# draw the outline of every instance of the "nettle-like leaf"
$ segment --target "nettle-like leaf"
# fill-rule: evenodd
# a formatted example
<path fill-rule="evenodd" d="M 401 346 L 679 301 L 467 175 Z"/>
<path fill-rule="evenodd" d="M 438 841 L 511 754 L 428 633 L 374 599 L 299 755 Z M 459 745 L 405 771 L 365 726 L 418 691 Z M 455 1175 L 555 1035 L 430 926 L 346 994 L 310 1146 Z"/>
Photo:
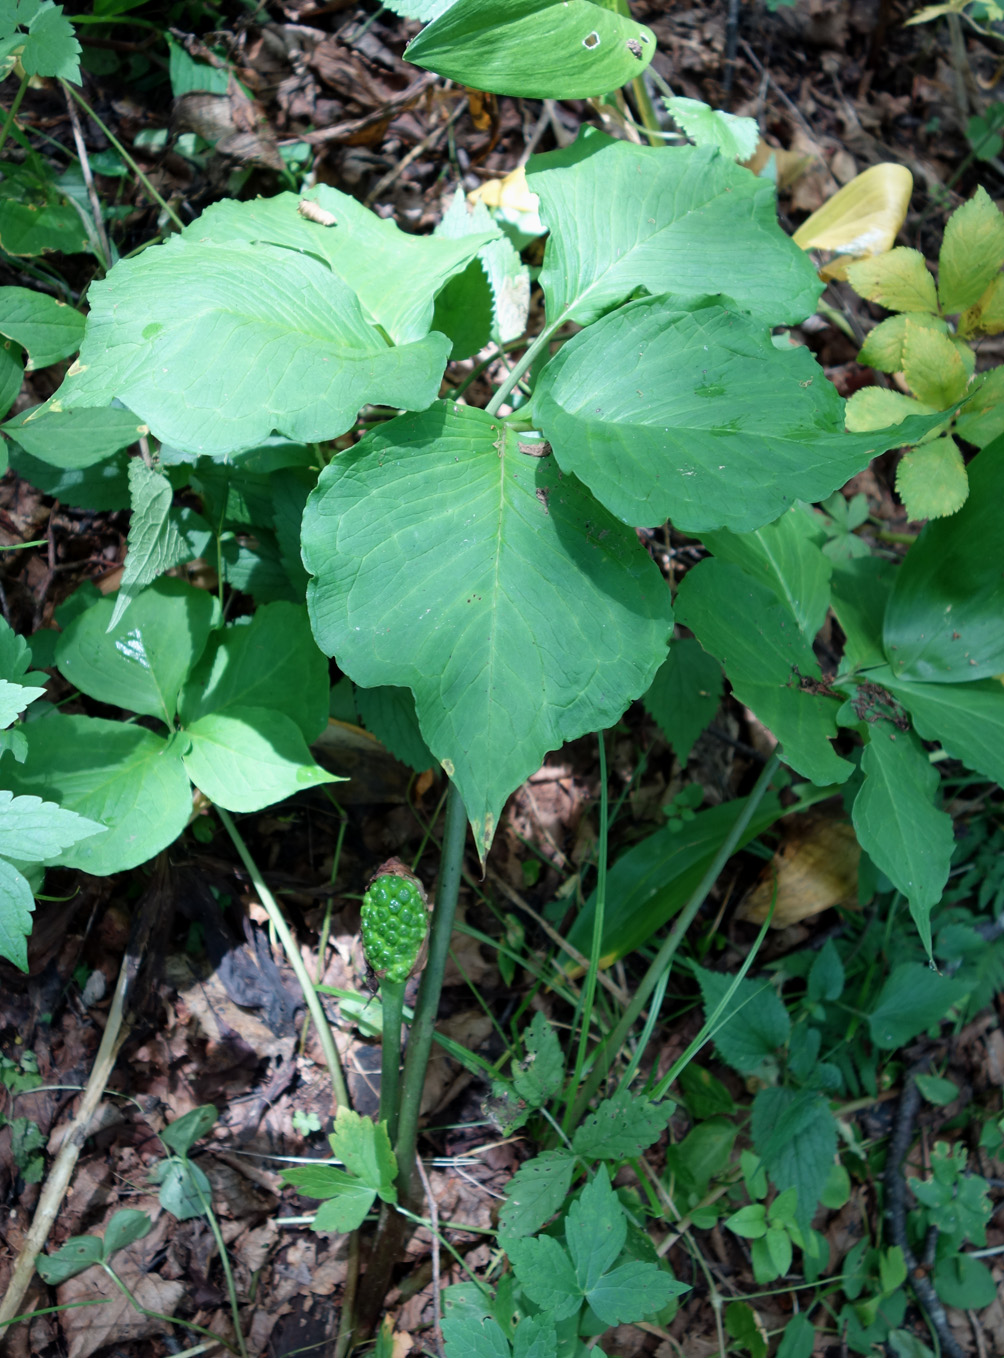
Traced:
<path fill-rule="evenodd" d="M 313 1228 L 317 1232 L 347 1232 L 357 1229 L 378 1197 L 387 1204 L 396 1202 L 397 1163 L 391 1147 L 385 1123 L 376 1123 L 343 1106 L 338 1109 L 334 1131 L 329 1138 L 335 1155 L 343 1161 L 344 1171 L 332 1165 L 313 1165 L 283 1172 L 283 1179 L 300 1189 L 306 1196 L 325 1200 L 316 1215 Z"/>
<path fill-rule="evenodd" d="M 714 1043 L 724 1061 L 743 1074 L 751 1074 L 759 1070 L 787 1042 L 791 1032 L 790 1020 L 783 1003 L 775 991 L 766 983 L 743 978 L 733 992 L 727 1008 L 714 1019 Z M 704 1003 L 706 1023 L 711 1021 L 733 985 L 734 978 L 700 968 L 695 968 Z"/>
<path fill-rule="evenodd" d="M 499 1219 L 499 1232 L 507 1241 L 531 1235 L 560 1210 L 569 1192 L 576 1163 L 576 1155 L 564 1150 L 546 1151 L 520 1166 L 508 1184 L 506 1199 L 501 1209 Z"/>
<path fill-rule="evenodd" d="M 487 7 L 482 0 L 459 0 L 418 35 L 406 49 L 407 60 L 473 88 L 525 98 L 575 99 L 607 94 L 641 74 L 655 54 L 655 37 L 651 30 L 616 11 L 584 0 L 495 0 Z"/>
<path fill-rule="evenodd" d="M 534 415 L 564 471 L 574 472 L 613 513 L 638 527 L 670 519 L 681 531 L 697 533 L 723 527 L 742 533 L 775 519 L 798 498 L 811 502 L 826 498 L 884 449 L 924 435 L 938 420 L 915 418 L 891 431 L 845 434 L 842 401 L 805 347 L 776 347 L 767 326 L 716 300 L 705 299 L 692 310 L 674 305 L 670 297 L 654 297 L 637 300 L 602 318 L 567 343 L 542 372 L 535 396 Z"/>
<path fill-rule="evenodd" d="M 792 1187 L 798 1192 L 794 1216 L 803 1231 L 808 1228 L 827 1181 L 836 1149 L 836 1125 L 826 1097 L 814 1091 L 779 1088 L 761 1089 L 754 1100 L 752 1124 L 753 1143 L 775 1185 L 783 1191 Z"/>
<path fill-rule="evenodd" d="M 618 1160 L 638 1156 L 658 1139 L 667 1126 L 676 1106 L 671 1100 L 655 1103 L 622 1087 L 614 1096 L 603 1101 L 598 1108 L 587 1116 L 576 1130 L 573 1139 L 573 1151 L 584 1158 Z"/>
<path fill-rule="evenodd" d="M 445 337 L 435 334 L 395 347 L 364 316 L 356 292 L 315 256 L 267 243 L 220 244 L 176 237 L 134 259 L 121 261 L 90 293 L 91 310 L 81 353 L 49 407 L 56 410 L 123 402 L 163 441 L 181 449 L 218 457 L 260 443 L 276 430 L 294 440 L 319 441 L 347 431 L 364 402 L 422 409 L 435 398 L 450 346 Z"/>
<path fill-rule="evenodd" d="M 727 278 L 729 294 L 738 307 L 775 324 L 798 322 L 813 310 L 822 288 L 810 261 L 778 227 L 773 187 L 709 148 L 656 149 L 632 145 L 587 127 L 569 148 L 530 158 L 526 181 L 539 198 L 541 215 L 551 232 L 540 276 L 549 324 L 572 320 L 584 325 L 626 300 L 638 289 L 690 299 L 717 294 Z M 740 269 L 737 254 L 756 261 L 756 268 Z"/>
<path fill-rule="evenodd" d="M 306 506 L 303 529 L 304 562 L 313 575 L 307 598 L 315 637 L 355 682 L 367 687 L 385 684 L 412 689 L 424 741 L 454 780 L 466 804 L 480 854 L 488 852 L 505 798 L 540 762 L 545 752 L 580 734 L 606 726 L 648 687 L 665 654 L 672 614 L 666 584 L 634 535 L 604 510 L 574 477 L 563 476 L 551 458 L 523 454 L 517 433 L 482 411 L 441 402 L 424 414 L 401 417 L 368 436 L 325 469 Z"/>

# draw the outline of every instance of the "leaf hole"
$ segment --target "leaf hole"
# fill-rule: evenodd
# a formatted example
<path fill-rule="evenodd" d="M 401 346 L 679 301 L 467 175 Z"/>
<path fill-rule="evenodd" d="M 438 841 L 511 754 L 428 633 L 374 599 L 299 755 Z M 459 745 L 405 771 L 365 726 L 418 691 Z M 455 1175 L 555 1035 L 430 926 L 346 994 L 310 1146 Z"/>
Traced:
<path fill-rule="evenodd" d="M 597 31 L 593 30 L 582 40 L 582 45 L 588 49 L 591 50 L 599 46 L 601 41 L 600 36 Z"/>

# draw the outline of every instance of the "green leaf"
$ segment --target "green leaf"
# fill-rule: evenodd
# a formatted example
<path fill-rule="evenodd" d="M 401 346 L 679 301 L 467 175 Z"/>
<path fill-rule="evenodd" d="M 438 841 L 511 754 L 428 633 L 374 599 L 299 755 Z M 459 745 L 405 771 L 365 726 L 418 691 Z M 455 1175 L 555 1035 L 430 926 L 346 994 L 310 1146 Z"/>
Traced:
<path fill-rule="evenodd" d="M 11 791 L 0 791 L 0 855 L 23 862 L 43 863 L 57 860 L 65 849 L 83 840 L 104 832 L 105 828 L 63 807 L 32 796 L 15 796 Z"/>
<path fill-rule="evenodd" d="M 606 913 L 601 941 L 601 965 L 607 966 L 645 943 L 687 902 L 747 802 L 743 797 L 725 804 L 698 811 L 686 824 L 659 829 L 619 857 L 608 875 L 608 899 L 618 901 L 617 910 Z M 591 894 L 566 935 L 569 943 L 588 956 L 596 906 L 596 893 Z M 737 844 L 737 852 L 774 822 L 782 812 L 774 795 L 766 797 Z"/>
<path fill-rule="evenodd" d="M 0 954 L 24 972 L 28 971 L 27 945 L 26 940 L 31 931 L 34 906 L 34 896 L 30 885 L 22 873 L 10 863 L 0 857 Z"/>
<path fill-rule="evenodd" d="M 0 728 L 6 728 L 12 725 L 22 711 L 32 702 L 46 693 L 45 687 L 23 685 L 0 679 Z"/>
<path fill-rule="evenodd" d="M 945 1017 L 951 1008 L 967 994 L 967 984 L 960 979 L 944 977 L 918 961 L 896 965 L 885 982 L 867 1018 L 871 1039 L 881 1050 L 896 1050 Z"/>
<path fill-rule="evenodd" d="M 350 1178 L 340 1193 L 323 1204 L 316 1213 L 312 1227 L 316 1233 L 334 1232 L 348 1233 L 358 1229 L 371 1209 L 376 1198 L 375 1191 Z"/>
<path fill-rule="evenodd" d="M 682 97 L 663 98 L 663 103 L 673 119 L 696 145 L 716 147 L 725 157 L 740 161 L 747 161 L 753 156 L 759 141 L 759 129 L 756 119 L 736 116 L 720 110 L 714 110 L 708 105 L 698 100 Z"/>
<path fill-rule="evenodd" d="M 518 1096 L 534 1108 L 542 1107 L 560 1090 L 564 1077 L 564 1060 L 557 1034 L 542 1012 L 538 1012 L 524 1035 L 527 1057 L 512 1070 L 512 1084 Z"/>
<path fill-rule="evenodd" d="M 146 1236 L 152 1228 L 153 1222 L 147 1213 L 136 1209 L 122 1209 L 115 1213 L 106 1226 L 103 1241 L 103 1258 L 108 1259 L 119 1250 L 125 1248 Z"/>
<path fill-rule="evenodd" d="M 721 293 L 723 278 L 736 305 L 771 324 L 796 323 L 813 311 L 822 287 L 809 260 L 778 227 L 774 188 L 709 148 L 649 148 L 614 139 L 587 127 L 571 147 L 531 158 L 527 168 L 528 187 L 540 197 L 541 215 L 550 231 L 540 277 L 549 324 L 572 320 L 584 325 L 628 299 L 640 287 L 653 294 L 670 293 L 681 299 Z M 741 238 L 747 257 L 757 261 L 756 269 L 736 269 L 736 247 Z M 639 383 L 627 382 L 632 394 Z"/>
<path fill-rule="evenodd" d="M 837 703 L 825 694 L 811 691 L 811 684 L 819 684 L 821 674 L 811 646 L 801 632 L 789 605 L 779 602 L 773 590 L 731 563 L 711 558 L 688 572 L 677 595 L 677 610 L 680 620 L 694 631 L 702 645 L 722 662 L 737 699 L 750 707 L 781 742 L 785 761 L 816 784 L 840 783 L 852 773 L 851 764 L 836 755 L 829 742 L 837 735 Z"/>
<path fill-rule="evenodd" d="M 843 992 L 845 981 L 844 967 L 838 951 L 832 939 L 828 939 L 814 959 L 807 980 L 807 997 L 813 1004 L 828 1003 L 837 1000 Z"/>
<path fill-rule="evenodd" d="M 922 326 L 944 334 L 948 334 L 948 323 L 939 317 L 926 313 L 908 312 L 887 318 L 881 322 L 870 331 L 858 355 L 858 363 L 889 373 L 900 371 L 904 367 L 903 348 L 908 322 L 914 326 Z M 879 388 L 866 388 L 862 391 L 877 392 L 884 390 Z"/>
<path fill-rule="evenodd" d="M 622 1206 L 611 1186 L 606 1165 L 601 1164 L 568 1210 L 565 1222 L 565 1239 L 582 1293 L 589 1294 L 603 1276 L 616 1262 L 627 1239 L 627 1223 Z"/>
<path fill-rule="evenodd" d="M 60 78 L 79 85 L 81 81 L 79 61 L 81 50 L 70 21 L 63 13 L 62 7 L 43 0 L 36 10 L 28 25 L 28 34 L 20 58 L 23 69 L 27 75 Z"/>
<path fill-rule="evenodd" d="M 816 1329 L 812 1322 L 806 1314 L 802 1313 L 790 1317 L 787 1321 L 782 1339 L 776 1354 L 776 1358 L 812 1358 L 815 1342 Z"/>
<path fill-rule="evenodd" d="M 779 1048 L 787 1042 L 791 1029 L 789 1017 L 782 1001 L 770 985 L 764 982 L 743 978 L 734 992 L 725 1012 L 715 1020 L 714 1043 L 723 1060 L 741 1074 L 752 1074 L 761 1069 L 765 1060 L 775 1057 Z M 733 977 L 694 967 L 701 990 L 706 1022 L 710 1021 L 733 983 Z"/>
<path fill-rule="evenodd" d="M 688 310 L 663 295 L 639 299 L 600 319 L 565 344 L 542 372 L 534 398 L 534 415 L 564 472 L 574 472 L 615 515 L 636 526 L 660 523 L 669 518 L 682 532 L 697 533 L 724 527 L 742 533 L 781 516 L 796 498 L 812 502 L 826 498 L 886 447 L 900 445 L 910 437 L 905 423 L 891 432 L 844 433 L 841 400 L 805 347 L 776 347 L 767 325 L 708 298 Z M 919 436 L 939 421 L 932 415 L 911 422 Z"/>
<path fill-rule="evenodd" d="M 20 348 L 12 341 L 7 340 L 0 343 L 0 413 L 5 413 L 10 409 L 22 386 L 24 375 L 23 363 Z"/>
<path fill-rule="evenodd" d="M 507 1185 L 507 1195 L 499 1216 L 499 1235 L 506 1237 L 506 1250 L 516 1238 L 531 1235 L 562 1207 L 570 1189 L 576 1157 L 565 1150 L 544 1152 L 520 1166 Z"/>
<path fill-rule="evenodd" d="M 1004 261 L 1004 217 L 984 189 L 979 186 L 972 197 L 953 212 L 946 223 L 939 259 L 938 291 L 942 309 L 947 315 L 960 312 L 976 303 L 999 272 Z"/>
<path fill-rule="evenodd" d="M 760 1090 L 754 1099 L 752 1125 L 753 1143 L 771 1179 L 780 1190 L 794 1188 L 797 1192 L 796 1218 L 802 1230 L 807 1229 L 826 1184 L 836 1148 L 836 1125 L 827 1101 L 821 1094 L 806 1090 L 798 1091 L 775 1087 Z"/>
<path fill-rule="evenodd" d="M 575 736 L 610 724 L 648 687 L 665 653 L 672 611 L 664 580 L 633 534 L 605 512 L 573 477 L 562 477 L 553 460 L 519 453 L 517 434 L 481 410 L 440 403 L 424 415 L 400 417 L 336 458 L 325 470 L 304 511 L 303 561 L 314 576 L 307 595 L 312 625 L 320 645 L 358 685 L 387 685 L 412 689 L 424 741 L 454 780 L 464 800 L 480 854 L 488 851 L 505 797 L 540 764 L 543 754 Z"/>
<path fill-rule="evenodd" d="M 223 245 L 175 237 L 133 259 L 121 261 L 89 294 L 91 309 L 81 353 L 49 408 L 108 405 L 116 397 L 138 414 L 160 440 L 185 450 L 217 456 L 254 446 L 276 430 L 292 439 L 313 442 L 334 438 L 348 429 L 365 402 L 423 409 L 436 397 L 448 352 L 448 341 L 438 334 L 394 348 L 366 321 L 355 292 L 317 258 L 269 244 Z"/>
<path fill-rule="evenodd" d="M 985 1264 L 964 1254 L 955 1254 L 935 1264 L 933 1283 L 938 1296 L 945 1305 L 962 1310 L 979 1310 L 992 1305 L 998 1296 L 998 1286 L 993 1274 Z"/>
<path fill-rule="evenodd" d="M 603 1101 L 596 1110 L 588 1115 L 575 1131 L 572 1144 L 575 1153 L 587 1159 L 619 1160 L 639 1156 L 662 1135 L 677 1106 L 670 1100 L 654 1103 L 622 1086 L 613 1097 Z"/>
<path fill-rule="evenodd" d="M 200 1167 L 186 1158 L 170 1157 L 156 1165 L 149 1175 L 152 1181 L 160 1185 L 158 1197 L 162 1207 L 180 1221 L 191 1220 L 205 1215 L 212 1199 L 212 1190 L 208 1178 Z"/>
<path fill-rule="evenodd" d="M 283 712 L 261 707 L 230 706 L 225 712 L 211 712 L 185 727 L 192 746 L 184 756 L 185 769 L 196 786 L 212 801 L 232 812 L 248 812 L 262 809 L 307 788 L 345 780 L 327 772 L 314 762 L 300 730 Z"/>
<path fill-rule="evenodd" d="M 512 1350 L 498 1322 L 491 1315 L 478 1318 L 471 1316 L 452 1317 L 448 1315 L 443 1318 L 441 1325 L 445 1346 L 446 1358 L 511 1358 Z M 525 1319 L 520 1326 L 533 1323 Z"/>
<path fill-rule="evenodd" d="M 431 326 L 436 295 L 451 277 L 463 271 L 480 249 L 498 234 L 495 226 L 454 239 L 407 233 L 390 220 L 383 220 L 352 197 L 323 184 L 312 190 L 308 200 L 337 219 L 337 226 L 325 227 L 299 214 L 299 198 L 290 192 L 244 204 L 231 200 L 213 205 L 181 234 L 194 245 L 204 240 L 219 244 L 266 242 L 319 259 L 359 299 L 365 319 L 385 330 L 395 344 L 403 345 L 426 338 Z M 344 291 L 328 277 L 327 292 L 342 299 Z M 343 301 L 338 306 L 354 312 L 356 308 Z"/>
<path fill-rule="evenodd" d="M 744 1302 L 731 1302 L 725 1310 L 725 1326 L 728 1334 L 748 1350 L 752 1358 L 766 1358 L 768 1345 L 762 1320 L 752 1306 Z"/>
<path fill-rule="evenodd" d="M 50 1286 L 57 1286 L 101 1261 L 103 1254 L 103 1243 L 101 1239 L 91 1235 L 70 1238 L 56 1253 L 48 1255 L 38 1255 L 35 1266 L 43 1280 Z"/>
<path fill-rule="evenodd" d="M 347 1170 L 377 1192 L 383 1200 L 390 1202 L 396 1201 L 395 1181 L 397 1174 L 397 1162 L 392 1150 L 385 1123 L 374 1123 L 371 1119 L 363 1117 L 342 1105 L 336 1114 L 335 1127 L 330 1139 L 334 1154 L 343 1161 Z"/>
<path fill-rule="evenodd" d="M 869 680 L 885 688 L 908 708 L 916 731 L 925 740 L 938 741 L 952 757 L 997 783 L 1004 785 L 1004 687 L 997 678 L 970 684 L 927 684 L 902 682 L 894 678 L 885 666 L 868 674 Z"/>
<path fill-rule="evenodd" d="M 633 1321 L 640 1321 L 660 1311 L 674 1297 L 688 1290 L 689 1285 L 678 1282 L 653 1263 L 633 1260 L 622 1264 L 600 1278 L 588 1293 L 586 1299 L 591 1308 L 603 1323 L 611 1326 Z"/>
<path fill-rule="evenodd" d="M 298 726 L 307 744 L 316 739 L 327 725 L 329 693 L 328 663 L 314 641 L 305 606 L 277 602 L 259 606 L 250 620 L 216 631 L 185 685 L 179 703 L 180 718 L 187 725 L 208 714 L 227 712 L 236 707 L 261 707 L 282 713 Z"/>
<path fill-rule="evenodd" d="M 53 714 L 31 725 L 28 755 L 24 765 L 8 770 L 7 781 L 17 793 L 40 795 L 109 828 L 107 834 L 91 837 L 61 853 L 61 863 L 101 877 L 141 864 L 172 843 L 185 828 L 191 809 L 191 787 L 180 757 L 157 735 L 136 726 L 101 719 Z"/>
<path fill-rule="evenodd" d="M 301 1167 L 283 1171 L 281 1176 L 283 1181 L 295 1186 L 302 1195 L 319 1200 L 325 1200 L 344 1195 L 348 1189 L 357 1189 L 360 1185 L 360 1179 L 331 1164 L 308 1164 Z M 373 1196 L 370 1201 L 375 1199 L 375 1189 L 371 1189 Z"/>
<path fill-rule="evenodd" d="M 958 1086 L 951 1080 L 931 1075 L 917 1074 L 914 1078 L 923 1097 L 927 1102 L 937 1106 L 946 1106 L 959 1097 L 960 1091 Z"/>
<path fill-rule="evenodd" d="M 881 558 L 868 556 L 835 563 L 831 581 L 831 606 L 846 637 L 842 668 L 845 672 L 864 669 L 883 664 L 882 631 L 887 602 L 898 568 L 892 562 Z"/>
<path fill-rule="evenodd" d="M 767 1232 L 766 1215 L 766 1209 L 762 1203 L 753 1203 L 741 1208 L 726 1219 L 724 1225 L 734 1233 L 744 1238 L 751 1239 L 761 1239 Z"/>
<path fill-rule="evenodd" d="M 374 688 L 355 688 L 355 701 L 360 719 L 365 727 L 397 758 L 417 772 L 432 768 L 437 762 L 422 738 L 415 709 L 415 702 L 411 690 L 387 686 Z"/>
<path fill-rule="evenodd" d="M 569 1255 L 553 1237 L 543 1235 L 535 1237 L 506 1240 L 506 1250 L 516 1277 L 527 1296 L 541 1308 L 551 1312 L 555 1321 L 567 1319 L 577 1313 L 583 1300 L 582 1291 Z"/>
<path fill-rule="evenodd" d="M 186 1156 L 194 1144 L 209 1132 L 218 1119 L 219 1113 L 215 1105 L 210 1104 L 197 1107 L 165 1126 L 160 1134 L 161 1141 L 173 1153 L 180 1156 Z"/>
<path fill-rule="evenodd" d="M 130 411 L 114 407 L 56 412 L 44 406 L 36 406 L 7 421 L 1 428 L 27 453 L 51 466 L 70 470 L 87 468 L 133 443 L 149 431 Z"/>
<path fill-rule="evenodd" d="M 746 573 L 768 585 L 780 601 L 790 609 L 805 639 L 811 644 L 825 621 L 830 595 L 829 583 L 833 564 L 820 550 L 825 537 L 819 518 L 803 504 L 791 509 L 773 522 L 750 532 L 738 534 L 727 531 L 703 535 L 704 545 L 719 559 L 739 565 Z"/>
<path fill-rule="evenodd" d="M 924 528 L 899 569 L 884 619 L 883 642 L 890 666 L 900 679 L 958 684 L 1004 674 L 1004 577 L 999 564 L 1000 531 L 999 506 L 1004 500 L 1004 440 L 996 440 L 974 458 L 968 466 L 970 496 L 961 510 L 950 518 L 933 521 Z"/>
<path fill-rule="evenodd" d="M 84 332 L 84 317 L 75 309 L 43 293 L 20 287 L 1 287 L 0 292 L 0 334 L 17 342 L 27 352 L 28 358 L 24 369 L 29 372 L 48 366 L 76 352 Z"/>
<path fill-rule="evenodd" d="M 133 598 L 127 617 L 110 627 L 117 603 L 111 598 L 103 599 L 78 617 L 67 628 L 57 645 L 56 664 L 66 680 L 99 701 L 155 717 L 173 728 L 180 687 L 206 645 L 216 605 L 211 595 L 175 579 L 161 578 Z"/>
<path fill-rule="evenodd" d="M 686 638 L 672 642 L 670 654 L 657 673 L 650 688 L 642 700 L 646 709 L 659 726 L 671 745 L 680 765 L 684 766 L 697 739 L 710 723 L 718 709 L 722 688 L 721 666 L 694 639 Z"/>
<path fill-rule="evenodd" d="M 905 896 L 925 947 L 931 951 L 930 910 L 940 900 L 948 875 L 955 840 L 951 817 L 933 805 L 940 779 L 917 738 L 909 731 L 898 730 L 885 721 L 869 726 L 869 739 L 860 759 L 864 780 L 852 807 L 852 819 L 859 843 L 875 864 Z"/>
<path fill-rule="evenodd" d="M 934 280 L 921 253 L 913 249 L 900 247 L 852 263 L 847 266 L 847 278 L 853 288 L 863 297 L 891 310 L 901 312 L 938 312 L 938 302 Z"/>
<path fill-rule="evenodd" d="M 997 367 L 975 377 L 954 423 L 954 433 L 980 449 L 1004 433 L 1004 367 Z"/>
<path fill-rule="evenodd" d="M 98 510 L 125 509 L 129 504 L 127 468 L 129 459 L 125 452 L 82 469 L 59 470 L 25 452 L 13 443 L 9 449 L 11 465 L 20 476 L 41 491 L 58 499 L 65 505 Z"/>
<path fill-rule="evenodd" d="M 581 0 L 496 0 L 488 7 L 480 0 L 458 0 L 406 47 L 406 60 L 470 87 L 522 98 L 576 99 L 602 95 L 641 75 L 655 54 L 655 37 L 650 29 L 613 10 Z"/>
<path fill-rule="evenodd" d="M 128 469 L 132 513 L 128 536 L 128 550 L 120 587 L 108 625 L 108 631 L 114 630 L 129 606 L 141 589 L 174 567 L 192 558 L 192 550 L 170 513 L 173 500 L 173 489 L 166 475 L 148 468 L 141 458 L 131 458 Z M 206 525 L 204 548 L 208 545 L 209 531 Z"/>

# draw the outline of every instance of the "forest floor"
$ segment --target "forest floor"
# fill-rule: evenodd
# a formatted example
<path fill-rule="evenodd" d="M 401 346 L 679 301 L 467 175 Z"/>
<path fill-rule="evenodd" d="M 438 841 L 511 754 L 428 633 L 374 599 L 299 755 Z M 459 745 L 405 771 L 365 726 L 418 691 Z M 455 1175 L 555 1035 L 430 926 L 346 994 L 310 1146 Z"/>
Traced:
<path fill-rule="evenodd" d="M 179 1223 L 161 1210 L 148 1179 L 164 1125 L 207 1103 L 219 1111 L 198 1160 L 212 1185 L 250 1354 L 328 1353 L 349 1262 L 345 1237 L 313 1235 L 301 1221 L 310 1207 L 278 1178 L 291 1157 L 324 1157 L 333 1097 L 322 1054 L 254 891 L 220 827 L 203 816 L 163 859 L 111 880 L 51 872 L 31 941 L 29 976 L 1 967 L 0 1044 L 7 1124 L 0 1132 L 0 1293 L 37 1207 L 41 1187 L 95 1060 L 134 915 L 150 911 L 160 965 L 119 1057 L 50 1238 L 50 1248 L 103 1223 L 120 1207 L 139 1207 L 155 1217 L 154 1231 L 128 1250 L 123 1276 L 151 1309 L 233 1332 L 217 1243 L 203 1216 Z M 403 63 L 401 52 L 416 27 L 370 5 L 291 3 L 214 11 L 215 37 L 248 92 L 171 98 L 161 33 L 118 24 L 112 38 L 85 31 L 85 98 L 186 221 L 239 183 L 242 197 L 279 190 L 282 145 L 308 140 L 316 149 L 315 174 L 416 233 L 432 229 L 458 186 L 466 192 L 573 138 L 583 123 L 613 126 L 614 111 L 585 104 L 478 98 Z M 911 8 L 898 0 L 805 0 L 771 14 L 758 3 L 741 7 L 731 32 L 727 2 L 665 5 L 638 2 L 631 9 L 659 38 L 654 68 L 673 91 L 756 119 L 776 161 L 782 224 L 792 229 L 859 171 L 884 160 L 908 166 L 916 187 L 902 240 L 935 258 L 946 216 L 981 181 L 995 199 L 1004 195 L 1004 163 L 971 159 L 966 125 L 992 105 L 1001 71 L 1002 35 L 980 36 L 958 19 L 904 27 Z M 378 863 L 397 855 L 433 885 L 444 787 L 432 771 L 417 778 L 348 722 L 333 725 L 326 757 L 352 776 L 332 801 L 318 792 L 242 820 L 242 833 L 293 925 L 309 971 L 328 987 L 361 1000 L 325 998 L 356 1110 L 376 1113 L 379 1043 L 367 1018 L 368 981 L 359 946 L 359 898 Z M 560 750 L 511 798 L 483 879 L 471 854 L 440 1030 L 492 1059 L 502 1054 L 497 1031 L 522 1005 L 526 973 L 505 967 L 483 937 L 504 937 L 529 956 L 551 948 L 547 928 L 590 875 L 597 841 L 599 770 L 595 737 Z M 683 768 L 640 704 L 607 736 L 613 857 L 666 819 L 663 809 L 690 783 L 713 805 L 746 792 L 771 744 L 750 713 L 727 698 Z M 4 616 L 23 635 L 53 625 L 54 611 L 85 579 L 115 589 L 125 552 L 127 515 L 70 509 L 9 473 L 0 489 L 0 543 L 45 545 L 5 555 L 0 588 Z M 480 1239 L 528 1146 L 498 1133 L 484 1114 L 485 1085 L 439 1051 L 425 1087 L 427 1190 L 440 1220 L 470 1225 L 450 1238 L 471 1269 L 488 1264 L 490 1249 Z M 179 1350 L 165 1323 L 143 1319 L 94 1269 L 52 1291 L 35 1279 L 24 1310 L 107 1295 L 109 1305 L 40 1315 L 8 1332 L 10 1358 L 154 1357 Z M 436 1351 L 430 1327 L 439 1281 L 428 1231 L 412 1238 L 389 1308 L 398 1336 L 395 1357 Z M 702 1357 L 722 1351 L 707 1287 L 696 1286 L 667 1332 L 623 1325 L 604 1344 L 610 1354 Z M 758 881 L 763 858 L 737 855 L 699 927 L 724 944 L 718 960 L 734 968 L 756 934 L 733 910 Z M 990 1009 L 955 1041 L 950 1067 L 961 1088 L 998 1101 L 1004 1082 L 1004 1043 Z M 802 334 L 844 396 L 871 378 L 854 363 L 857 345 L 837 326 L 817 317 Z M 862 1183 L 846 1206 L 816 1223 L 830 1241 L 833 1270 L 868 1224 L 880 1234 L 873 1187 Z M 1004 1354 L 1004 1300 L 950 1320 L 962 1352 Z M 726 1299 L 759 1293 L 739 1240 L 709 1231 L 711 1261 Z M 37 89 L 20 109 L 24 126 L 72 146 L 66 106 L 58 89 Z M 116 239 L 123 254 L 157 232 L 156 210 L 135 185 L 122 192 Z M 804 946 L 836 922 L 816 901 L 769 938 L 764 960 Z M 903 529 L 888 456 L 857 480 L 872 513 Z M 216 63 L 199 7 L 178 2 L 166 21 L 191 56 Z M 696 1012 L 662 1030 L 654 1065 L 664 1071 L 698 1030 Z M 155 146 L 161 131 L 202 133 L 217 149 L 197 159 Z M 894 1090 L 859 1112 L 868 1136 L 890 1131 Z M 782 1329 L 791 1301 L 778 1290 L 757 1304 L 767 1331 Z M 686 543 L 654 542 L 670 570 L 686 568 Z M 13 1138 L 15 1115 L 33 1123 L 34 1161 Z M 72 256 L 62 271 L 80 288 L 88 281 L 88 258 Z M 108 150 L 102 128 L 82 118 L 88 153 Z M 818 1339 L 816 1358 L 847 1352 L 833 1336 Z M 26 1093 L 21 1075 L 35 1067 L 42 1086 Z M 722 1082 L 742 1092 L 736 1076 L 711 1063 Z M 9 258 L 1 282 L 25 283 Z M 630 990 L 630 958 L 614 976 Z M 564 1017 L 545 995 L 540 1001 L 558 1024 Z M 51 394 L 36 383 L 23 405 Z M 848 293 L 839 305 L 868 309 Z"/>

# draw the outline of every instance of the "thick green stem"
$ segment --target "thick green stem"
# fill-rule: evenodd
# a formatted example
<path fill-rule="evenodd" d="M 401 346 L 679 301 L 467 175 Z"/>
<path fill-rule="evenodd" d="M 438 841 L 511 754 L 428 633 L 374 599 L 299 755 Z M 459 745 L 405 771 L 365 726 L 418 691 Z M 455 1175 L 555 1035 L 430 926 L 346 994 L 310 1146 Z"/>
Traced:
<path fill-rule="evenodd" d="M 392 1143 L 396 1140 L 399 1117 L 399 1093 L 401 1054 L 401 1030 L 406 982 L 393 981 L 385 977 L 380 984 L 382 1016 L 381 1071 L 379 1119 L 386 1122 L 388 1135 Z"/>
<path fill-rule="evenodd" d="M 397 1197 L 404 1207 L 413 1209 L 416 1152 L 420 1106 L 451 938 L 462 871 L 467 829 L 467 813 L 456 785 L 451 783 L 448 796 L 440 870 L 429 938 L 429 949 L 411 1027 L 403 1075 L 399 1121 L 395 1149 L 398 1167 Z M 360 1289 L 352 1336 L 355 1343 L 370 1336 L 379 1318 L 393 1270 L 412 1225 L 397 1210 L 387 1207 L 382 1211 L 374 1244 Z"/>
<path fill-rule="evenodd" d="M 316 1027 L 338 1105 L 349 1107 L 350 1101 L 333 1035 L 314 984 L 310 977 L 296 943 L 277 902 L 266 884 L 232 818 L 226 810 L 216 804 L 215 810 L 235 846 L 284 949 L 285 954 L 301 988 L 308 1011 Z"/>
<path fill-rule="evenodd" d="M 597 1049 L 594 1055 L 592 1071 L 582 1087 L 574 1104 L 568 1125 L 574 1128 L 581 1120 L 591 1099 L 608 1072 L 663 973 L 669 966 L 682 940 L 761 802 L 781 761 L 776 752 L 766 763 L 743 809 L 641 981 L 630 1004 L 619 1022 Z"/>

